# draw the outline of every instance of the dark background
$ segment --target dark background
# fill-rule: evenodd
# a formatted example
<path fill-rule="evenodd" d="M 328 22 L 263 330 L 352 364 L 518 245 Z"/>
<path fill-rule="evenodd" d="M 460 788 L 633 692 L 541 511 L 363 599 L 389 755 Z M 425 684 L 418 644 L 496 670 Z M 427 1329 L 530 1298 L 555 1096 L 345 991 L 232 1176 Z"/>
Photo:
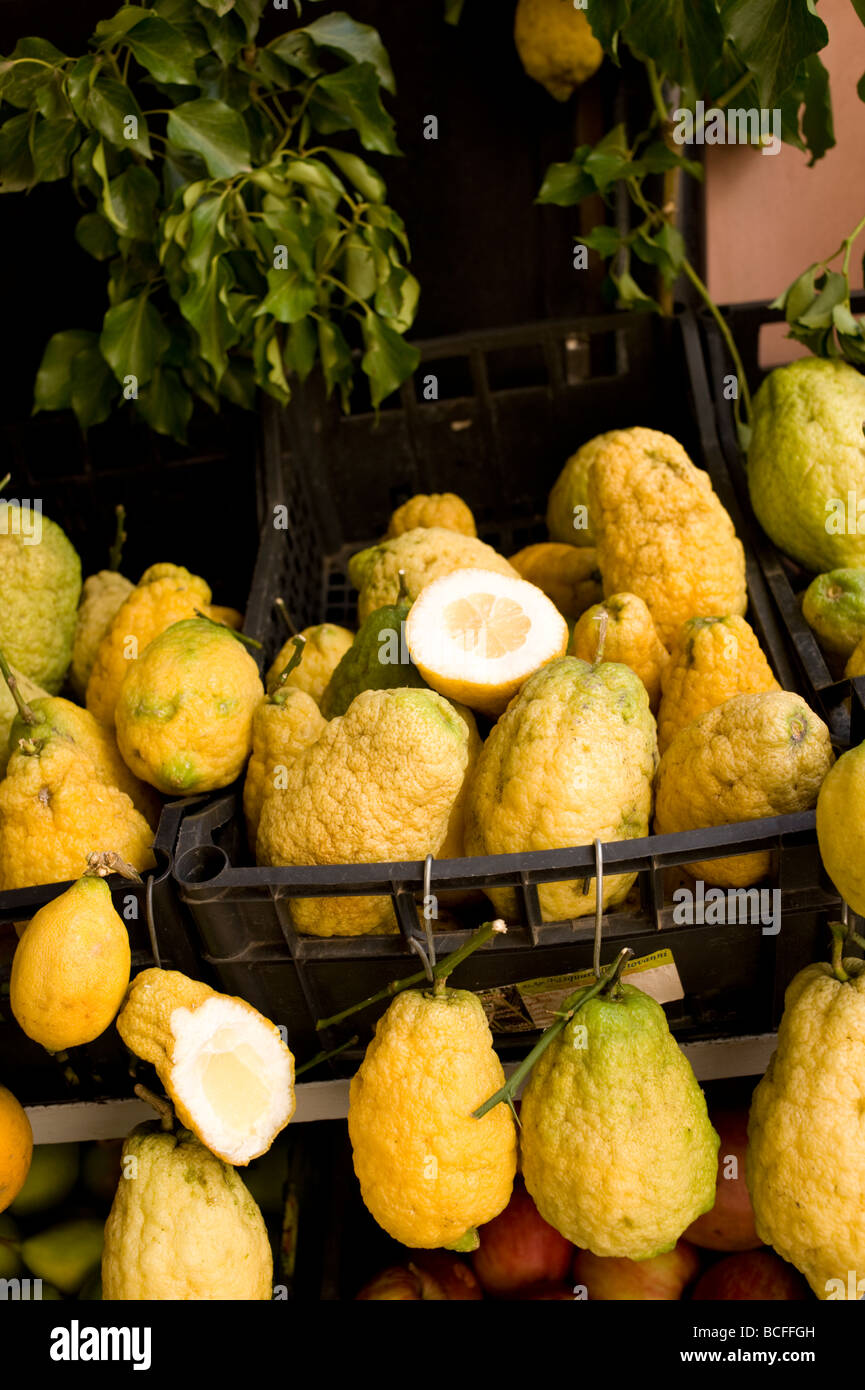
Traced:
<path fill-rule="evenodd" d="M 394 65 L 399 93 L 389 103 L 404 158 L 371 157 L 388 180 L 389 199 L 407 223 L 422 295 L 413 337 L 423 338 L 601 309 L 602 268 L 592 253 L 589 271 L 572 269 L 574 235 L 601 218 L 603 207 L 564 209 L 532 205 L 549 162 L 568 158 L 576 143 L 596 141 L 613 123 L 624 99 L 620 72 L 608 61 L 569 103 L 559 104 L 524 74 L 513 44 L 514 0 L 467 0 L 459 27 L 444 24 L 444 0 L 342 0 L 341 4 L 306 5 L 305 19 L 339 8 L 379 28 Z M 48 337 L 71 327 L 98 329 L 105 310 L 105 268 L 79 249 L 72 232 L 81 211 L 65 181 L 4 197 L 0 205 L 7 357 L 0 381 L 2 470 L 14 473 L 7 496 L 45 495 L 45 512 L 56 515 L 81 550 L 88 569 L 105 564 L 115 501 L 124 500 L 131 513 L 125 570 L 133 576 L 154 559 L 180 559 L 211 577 L 221 598 L 242 606 L 258 537 L 250 479 L 256 440 L 255 420 L 227 409 L 217 421 L 204 406 L 197 408 L 186 452 L 123 419 L 94 428 L 84 442 L 71 415 L 30 417 L 34 376 Z M 44 35 L 70 54 L 84 53 L 95 22 L 119 8 L 113 0 L 0 0 L 0 52 L 7 54 L 24 34 Z M 293 10 L 266 13 L 261 39 L 297 24 Z M 439 140 L 423 139 L 423 120 L 429 114 L 439 118 Z"/>

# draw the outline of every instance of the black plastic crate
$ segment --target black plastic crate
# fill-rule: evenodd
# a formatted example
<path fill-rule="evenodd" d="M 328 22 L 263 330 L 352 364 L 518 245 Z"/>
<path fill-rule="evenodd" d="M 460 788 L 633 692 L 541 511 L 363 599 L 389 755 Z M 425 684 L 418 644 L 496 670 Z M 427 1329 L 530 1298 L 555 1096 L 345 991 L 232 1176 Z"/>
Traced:
<path fill-rule="evenodd" d="M 851 695 L 854 711 L 865 699 L 865 677 L 853 681 L 843 676 L 843 666 L 831 666 L 802 614 L 801 597 L 815 576 L 779 550 L 761 528 L 751 507 L 748 489 L 746 457 L 739 444 L 732 402 L 723 398 L 723 380 L 733 369 L 724 341 L 715 321 L 706 313 L 699 316 L 717 431 L 725 461 L 749 528 L 751 544 L 780 619 L 786 645 L 795 664 L 802 691 L 829 726 L 838 745 L 846 746 L 861 739 L 864 728 L 856 738 L 851 730 Z M 753 396 L 770 369 L 762 368 L 759 361 L 759 337 L 763 325 L 784 323 L 784 314 L 762 301 L 724 306 L 723 311 L 737 345 Z M 854 309 L 865 311 L 865 295 L 854 296 Z"/>
<path fill-rule="evenodd" d="M 219 418 L 203 410 L 193 420 L 187 447 L 160 437 L 121 413 L 83 438 L 69 413 L 0 426 L 0 473 L 12 473 L 3 496 L 41 500 L 45 514 L 62 526 L 81 556 L 84 576 L 107 566 L 118 502 L 126 506 L 128 539 L 121 568 L 134 580 L 151 563 L 168 560 L 204 574 L 213 587 L 215 601 L 243 605 L 255 563 L 262 487 L 255 485 L 259 454 L 256 417 L 231 409 Z M 91 1044 L 58 1061 L 28 1039 L 15 1021 L 8 1004 L 9 980 L 16 938 L 12 923 L 28 921 L 38 909 L 70 886 L 62 883 L 0 893 L 0 1075 L 11 1081 L 19 1100 L 30 1105 L 131 1095 L 128 1055 L 113 1027 Z M 164 804 L 154 846 L 157 866 L 140 889 L 120 879 L 110 880 L 118 912 L 131 894 L 136 900 L 139 914 L 129 922 L 134 972 L 160 960 L 193 975 L 202 973 L 195 929 L 178 906 L 170 876 L 170 859 L 163 846 L 173 844 L 177 826 L 177 802 Z M 150 891 L 155 935 L 148 930 L 145 899 Z"/>
<path fill-rule="evenodd" d="M 391 508 L 416 491 L 457 489 L 474 508 L 482 535 L 509 552 L 545 534 L 542 517 L 548 491 L 568 453 L 593 434 L 617 425 L 648 424 L 675 434 L 710 474 L 748 549 L 748 531 L 718 447 L 697 325 L 688 314 L 664 323 L 641 316 L 612 315 L 458 337 L 422 345 L 422 364 L 394 407 L 374 416 L 343 417 L 324 404 L 316 386 L 304 391 L 287 413 L 268 410 L 265 417 L 263 529 L 246 626 L 272 657 L 286 638 L 273 602 L 281 594 L 297 627 L 321 620 L 352 621 L 355 597 L 345 576 L 348 555 L 380 534 Z M 187 803 L 172 852 L 176 890 L 198 926 L 205 958 L 223 989 L 243 996 L 282 1026 L 301 1059 L 358 1033 L 366 1038 L 382 1004 L 322 1034 L 315 1023 L 420 967 L 411 942 L 425 943 L 415 898 L 423 891 L 423 863 L 257 869 L 250 858 L 237 788 L 222 797 Z M 640 957 L 671 948 L 685 997 L 666 1006 L 676 1035 L 696 1039 L 772 1030 L 780 1015 L 784 989 L 792 974 L 823 948 L 827 916 L 838 900 L 822 874 L 812 814 L 606 845 L 603 872 L 636 872 L 640 877 L 627 903 L 603 917 L 604 955 L 628 943 Z M 434 862 L 429 885 L 446 910 L 449 889 L 475 890 L 475 898 L 435 929 L 437 951 L 446 954 L 463 943 L 473 925 L 495 914 L 479 890 L 491 885 L 516 887 L 520 920 L 459 968 L 456 982 L 484 991 L 591 967 L 594 929 L 591 917 L 551 924 L 540 919 L 537 884 L 593 875 L 594 848 L 587 846 L 540 853 Z M 757 848 L 773 851 L 771 886 L 780 891 L 784 928 L 774 937 L 752 924 L 675 926 L 672 892 L 687 862 Z M 291 896 L 389 894 L 402 931 L 393 937 L 309 938 L 296 933 L 290 915 Z M 748 553 L 749 616 L 784 688 L 798 688 L 759 566 Z M 523 1021 L 496 1034 L 505 1055 L 524 1050 L 534 1024 Z M 422 396 L 427 377 L 452 384 L 432 402 Z M 354 1048 L 331 1065 L 339 1075 L 351 1070 L 359 1052 Z M 492 364 L 506 375 L 494 386 Z"/>

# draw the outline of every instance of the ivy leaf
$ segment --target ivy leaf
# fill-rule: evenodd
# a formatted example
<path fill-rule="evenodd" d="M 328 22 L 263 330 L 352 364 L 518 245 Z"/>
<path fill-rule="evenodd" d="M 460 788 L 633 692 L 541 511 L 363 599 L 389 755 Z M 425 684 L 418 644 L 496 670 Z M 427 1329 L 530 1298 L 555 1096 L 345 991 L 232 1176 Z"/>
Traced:
<path fill-rule="evenodd" d="M 666 284 L 671 285 L 681 272 L 686 253 L 684 238 L 675 226 L 665 223 L 654 236 L 650 237 L 643 233 L 636 236 L 632 243 L 634 253 L 643 261 L 654 265 L 659 269 Z"/>
<path fill-rule="evenodd" d="M 350 389 L 353 376 L 353 363 L 351 351 L 340 329 L 328 319 L 322 318 L 318 322 L 318 339 L 321 362 L 328 396 L 332 394 L 335 387 L 339 387 L 344 411 L 348 411 Z"/>
<path fill-rule="evenodd" d="M 132 164 L 120 174 L 108 181 L 103 193 L 102 207 L 107 219 L 117 232 L 122 236 L 149 242 L 153 236 L 156 217 L 155 210 L 159 195 L 159 182 L 150 170 L 140 165 Z"/>
<path fill-rule="evenodd" d="M 384 180 L 371 166 L 354 154 L 334 149 L 327 153 L 340 170 L 361 193 L 366 200 L 376 203 L 383 203 L 386 196 L 386 186 Z"/>
<path fill-rule="evenodd" d="M 394 122 L 382 105 L 379 93 L 379 78 L 372 64 L 364 62 L 320 79 L 316 90 L 319 100 L 326 97 L 326 104 L 355 128 L 365 149 L 393 155 L 401 154 L 394 137 Z"/>
<path fill-rule="evenodd" d="M 11 105 L 21 109 L 29 109 L 42 86 L 53 82 L 57 75 L 57 68 L 65 62 L 65 55 L 51 43 L 38 37 L 27 37 L 19 41 L 8 59 L 0 60 L 0 96 Z"/>
<path fill-rule="evenodd" d="M 83 214 L 75 226 L 75 238 L 79 245 L 94 258 L 100 261 L 108 259 L 117 253 L 117 237 L 115 231 L 102 215 L 97 212 Z"/>
<path fill-rule="evenodd" d="M 170 436 L 185 444 L 187 427 L 193 411 L 193 398 L 186 388 L 178 371 L 166 365 L 158 365 L 154 370 L 151 381 L 139 392 L 137 404 L 138 409 L 151 428 L 158 433 Z"/>
<path fill-rule="evenodd" d="M 99 74 L 94 81 L 78 98 L 72 96 L 72 85 L 70 81 L 70 96 L 74 107 L 81 120 L 93 128 L 113 145 L 121 149 L 130 148 L 147 158 L 152 157 L 146 120 L 131 89 L 126 84 Z M 89 74 L 83 81 L 89 81 Z"/>
<path fill-rule="evenodd" d="M 72 107 L 64 90 L 62 76 L 59 71 L 53 74 L 48 82 L 38 87 L 34 94 L 34 103 L 39 112 L 48 119 L 70 118 L 74 115 Z"/>
<path fill-rule="evenodd" d="M 798 322 L 810 329 L 824 329 L 832 324 L 832 314 L 836 306 L 845 302 L 848 295 L 848 285 L 845 275 L 832 271 L 826 271 L 822 284 L 818 288 L 818 293 L 811 306 L 798 316 Z"/>
<path fill-rule="evenodd" d="M 315 363 L 318 347 L 318 338 L 315 322 L 310 316 L 291 326 L 286 343 L 284 358 L 287 368 L 295 373 L 301 381 L 306 381 Z"/>
<path fill-rule="evenodd" d="M 372 311 L 368 311 L 361 325 L 365 348 L 361 365 L 370 381 L 372 403 L 376 409 L 383 400 L 400 386 L 415 370 L 420 359 L 420 353 L 388 324 Z"/>
<path fill-rule="evenodd" d="M 592 32 L 605 51 L 618 63 L 618 47 L 619 33 L 629 18 L 631 11 L 631 0 L 588 0 L 585 12 Z"/>
<path fill-rule="evenodd" d="M 631 173 L 640 175 L 663 173 L 673 168 L 680 168 L 690 176 L 700 180 L 704 177 L 703 167 L 698 161 L 690 160 L 668 148 L 662 141 L 651 143 L 633 163 Z"/>
<path fill-rule="evenodd" d="M 584 170 L 593 180 L 598 192 L 605 193 L 611 185 L 634 172 L 631 152 L 628 146 L 624 124 L 619 124 L 604 136 L 587 155 L 583 162 Z"/>
<path fill-rule="evenodd" d="M 194 280 L 179 302 L 180 311 L 198 334 L 199 355 L 211 368 L 217 386 L 228 367 L 228 349 L 238 340 L 239 334 L 231 319 L 226 301 L 230 280 L 230 273 L 223 260 L 213 260 L 205 277 Z"/>
<path fill-rule="evenodd" d="M 832 312 L 832 320 L 835 328 L 840 335 L 851 335 L 855 337 L 859 335 L 861 330 L 860 323 L 853 315 L 850 309 L 849 304 L 845 302 L 835 306 Z"/>
<path fill-rule="evenodd" d="M 571 160 L 566 163 L 555 163 L 550 165 L 546 172 L 543 184 L 535 200 L 538 204 L 553 204 L 559 206 L 572 206 L 596 191 L 594 180 L 585 172 L 583 165 L 586 155 L 590 152 L 591 146 L 581 146 L 575 152 Z"/>
<path fill-rule="evenodd" d="M 135 297 L 109 308 L 105 315 L 99 343 L 102 354 L 121 383 L 126 376 L 134 375 L 141 387 L 150 380 L 157 365 L 169 346 L 171 339 L 159 313 L 152 304 L 146 289 Z"/>
<path fill-rule="evenodd" d="M 259 318 L 254 325 L 253 362 L 259 384 L 263 390 L 284 405 L 288 403 L 291 394 L 285 372 L 285 365 L 280 340 L 280 331 L 272 321 Z"/>
<path fill-rule="evenodd" d="M 396 92 L 396 83 L 388 55 L 377 30 L 371 26 L 359 23 L 344 12 L 333 12 L 304 27 L 302 31 L 312 39 L 316 46 L 335 53 L 352 63 L 360 65 L 372 65 L 379 83 L 392 94 Z"/>
<path fill-rule="evenodd" d="M 85 349 L 96 346 L 98 336 L 93 332 L 81 330 L 67 330 L 53 335 L 46 345 L 38 371 L 35 384 L 33 412 L 58 410 L 71 407 L 71 365 L 76 355 Z"/>
<path fill-rule="evenodd" d="M 296 30 L 280 36 L 269 44 L 266 49 L 260 50 L 256 60 L 261 69 L 274 83 L 279 84 L 284 80 L 279 69 L 273 67 L 271 62 L 274 58 L 312 78 L 316 77 L 322 70 L 313 41 L 305 30 Z"/>
<path fill-rule="evenodd" d="M 211 176 L 215 178 L 230 177 L 237 173 L 250 171 L 251 165 L 248 133 L 241 115 L 230 107 L 215 99 L 201 98 L 180 105 L 170 113 L 167 123 L 167 136 L 178 148 L 198 154 L 202 157 Z"/>
<path fill-rule="evenodd" d="M 804 272 L 780 295 L 768 307 L 775 309 L 783 309 L 788 322 L 794 322 L 812 304 L 816 294 L 816 282 L 818 267 L 815 262 Z"/>
<path fill-rule="evenodd" d="M 152 10 L 134 5 L 125 5 L 112 16 L 99 21 L 94 28 L 94 39 L 99 40 L 95 46 L 103 49 L 112 47 L 125 35 L 140 22 L 152 16 Z"/>
<path fill-rule="evenodd" d="M 724 30 L 714 0 L 632 0 L 630 16 L 622 27 L 622 35 L 635 55 L 645 60 L 653 59 L 659 69 L 685 89 L 683 105 L 691 105 L 690 95 L 695 99 L 704 90 L 709 73 L 716 61 L 724 41 Z M 747 0 L 753 9 L 755 0 Z M 766 0 L 756 0 L 757 5 L 763 4 Z M 786 6 L 790 0 L 780 0 Z"/>
<path fill-rule="evenodd" d="M 616 254 L 623 242 L 623 238 L 616 228 L 604 225 L 598 225 L 587 233 L 581 235 L 578 240 L 590 248 L 595 250 L 605 259 Z"/>
<path fill-rule="evenodd" d="M 222 17 L 229 13 L 235 7 L 235 0 L 198 0 L 198 3 L 203 7 L 214 12 L 217 16 Z"/>
<path fill-rule="evenodd" d="M 627 270 L 618 274 L 611 272 L 610 277 L 617 291 L 617 307 L 647 312 L 660 312 L 660 307 L 656 301 L 644 293 Z"/>
<path fill-rule="evenodd" d="M 40 182 L 52 182 L 66 177 L 70 159 L 80 139 L 81 128 L 77 119 L 49 120 L 37 118 L 32 134 L 31 148 L 35 175 Z"/>
<path fill-rule="evenodd" d="M 23 191 L 33 186 L 37 178 L 34 167 L 30 141 L 30 130 L 35 118 L 31 113 L 25 112 L 7 120 L 0 128 L 0 192 L 6 193 Z"/>
<path fill-rule="evenodd" d="M 117 392 L 117 385 L 107 364 L 98 346 L 94 345 L 77 353 L 71 362 L 70 383 L 70 402 L 82 431 L 109 418 Z"/>
<path fill-rule="evenodd" d="M 756 77 L 759 106 L 771 109 L 778 105 L 781 97 L 791 82 L 790 75 L 800 63 L 828 43 L 828 30 L 809 4 L 793 3 L 789 0 L 725 0 L 722 11 L 724 26 L 740 57 Z"/>
<path fill-rule="evenodd" d="M 158 81 L 183 85 L 197 85 L 197 77 L 194 61 L 195 53 L 188 37 L 160 17 L 145 12 L 145 17 L 126 34 L 125 42 L 140 65 Z M 199 57 L 208 50 L 202 43 L 199 47 Z"/>
<path fill-rule="evenodd" d="M 804 105 L 802 116 L 802 130 L 806 145 L 810 153 L 809 168 L 835 145 L 834 122 L 828 71 L 817 54 L 812 54 L 804 62 L 805 73 L 800 88 Z"/>
<path fill-rule="evenodd" d="M 269 292 L 257 310 L 255 316 L 269 314 L 281 323 L 290 324 L 304 318 L 316 302 L 316 289 L 314 281 L 309 280 L 298 267 L 283 270 L 275 269 L 268 272 L 267 279 Z"/>

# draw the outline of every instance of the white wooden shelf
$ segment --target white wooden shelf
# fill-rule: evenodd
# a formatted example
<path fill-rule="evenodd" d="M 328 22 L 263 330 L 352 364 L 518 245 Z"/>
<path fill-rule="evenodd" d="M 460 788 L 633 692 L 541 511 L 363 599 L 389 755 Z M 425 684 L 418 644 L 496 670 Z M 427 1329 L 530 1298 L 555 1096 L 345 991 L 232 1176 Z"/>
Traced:
<path fill-rule="evenodd" d="M 152 1107 L 136 1099 L 62 1104 L 27 1107 L 36 1144 L 124 1137 L 135 1125 L 154 1117 Z M 764 1072 L 776 1044 L 776 1034 L 761 1034 L 685 1044 L 682 1049 L 701 1082 L 744 1076 L 759 1076 Z M 297 1108 L 292 1123 L 342 1119 L 347 1115 L 349 1084 L 348 1079 L 302 1083 L 297 1088 Z M 505 1069 L 513 1071 L 513 1064 Z"/>

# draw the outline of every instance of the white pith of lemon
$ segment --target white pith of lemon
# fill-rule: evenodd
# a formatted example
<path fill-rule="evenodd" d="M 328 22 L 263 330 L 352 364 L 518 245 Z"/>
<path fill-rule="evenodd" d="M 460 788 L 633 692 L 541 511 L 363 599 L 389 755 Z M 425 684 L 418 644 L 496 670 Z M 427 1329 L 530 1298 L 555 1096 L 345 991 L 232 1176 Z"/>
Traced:
<path fill-rule="evenodd" d="M 172 1011 L 170 1025 L 175 1040 L 171 1068 L 171 1090 L 182 1107 L 196 1118 L 196 1131 L 204 1143 L 234 1164 L 244 1164 L 267 1148 L 274 1134 L 284 1126 L 294 1110 L 293 1065 L 290 1053 L 270 1026 L 263 1026 L 255 1012 L 225 996 L 215 996 L 193 1010 L 178 1008 Z"/>
<path fill-rule="evenodd" d="M 530 582 L 489 571 L 472 569 L 457 571 L 427 584 L 413 604 L 406 622 L 406 639 L 410 655 L 421 675 L 435 691 L 496 718 L 528 677 L 541 666 L 566 653 L 569 632 L 564 617 L 542 591 Z"/>

